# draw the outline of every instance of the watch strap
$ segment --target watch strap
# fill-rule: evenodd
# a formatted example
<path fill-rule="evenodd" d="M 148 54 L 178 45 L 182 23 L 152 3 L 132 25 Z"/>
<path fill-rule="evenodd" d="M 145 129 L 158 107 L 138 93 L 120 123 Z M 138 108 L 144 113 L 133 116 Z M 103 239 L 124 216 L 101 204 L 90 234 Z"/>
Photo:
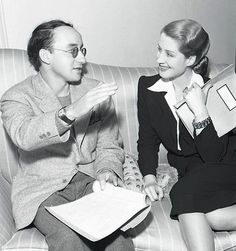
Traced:
<path fill-rule="evenodd" d="M 212 118 L 208 117 L 207 118 L 201 121 L 197 122 L 196 123 L 194 119 L 192 123 L 192 124 L 195 130 L 196 129 L 200 129 L 204 128 L 209 124 L 211 123 L 211 119 Z"/>
<path fill-rule="evenodd" d="M 72 120 L 66 116 L 66 109 L 65 111 L 66 106 L 62 107 L 58 112 L 58 117 L 63 121 L 69 125 L 70 125 L 76 120 L 74 119 Z"/>

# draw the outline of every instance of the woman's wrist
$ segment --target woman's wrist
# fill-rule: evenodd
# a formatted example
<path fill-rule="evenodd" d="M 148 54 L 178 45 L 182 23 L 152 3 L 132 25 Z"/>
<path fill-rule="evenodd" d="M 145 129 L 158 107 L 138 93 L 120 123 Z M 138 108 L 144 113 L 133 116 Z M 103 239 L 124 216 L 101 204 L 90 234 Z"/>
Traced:
<path fill-rule="evenodd" d="M 152 174 L 147 174 L 149 175 L 144 176 L 144 183 L 147 184 L 153 183 L 157 183 L 157 181 L 156 176 Z"/>
<path fill-rule="evenodd" d="M 206 108 L 200 110 L 199 111 L 194 113 L 194 115 L 195 119 L 194 117 L 195 122 L 197 122 L 202 121 L 208 117 L 209 117 L 209 116 L 208 112 Z"/>
<path fill-rule="evenodd" d="M 211 120 L 210 116 L 206 117 L 205 119 L 198 121 L 197 121 L 194 119 L 192 123 L 195 130 L 198 129 L 204 129 L 207 125 L 211 123 Z"/>

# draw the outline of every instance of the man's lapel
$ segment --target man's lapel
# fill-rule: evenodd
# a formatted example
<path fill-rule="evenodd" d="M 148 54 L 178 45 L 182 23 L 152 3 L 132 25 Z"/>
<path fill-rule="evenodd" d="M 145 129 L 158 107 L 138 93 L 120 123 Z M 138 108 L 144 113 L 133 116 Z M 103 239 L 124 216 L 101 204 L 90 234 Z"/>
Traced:
<path fill-rule="evenodd" d="M 44 81 L 40 75 L 41 74 L 37 74 L 36 76 L 32 78 L 32 84 L 34 88 L 35 98 L 37 98 L 39 105 L 40 109 L 44 112 L 48 112 L 53 110 L 60 109 L 61 107 L 61 105 L 57 97 L 53 91 L 48 84 Z"/>

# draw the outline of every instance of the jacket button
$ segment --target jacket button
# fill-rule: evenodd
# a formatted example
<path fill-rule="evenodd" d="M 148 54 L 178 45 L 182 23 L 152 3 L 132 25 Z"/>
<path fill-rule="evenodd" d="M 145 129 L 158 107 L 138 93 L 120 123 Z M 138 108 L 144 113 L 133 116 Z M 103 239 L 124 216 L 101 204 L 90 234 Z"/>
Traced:
<path fill-rule="evenodd" d="M 52 134 L 49 132 L 47 132 L 47 136 L 50 136 Z"/>
<path fill-rule="evenodd" d="M 67 180 L 65 179 L 62 180 L 63 183 L 67 183 Z"/>

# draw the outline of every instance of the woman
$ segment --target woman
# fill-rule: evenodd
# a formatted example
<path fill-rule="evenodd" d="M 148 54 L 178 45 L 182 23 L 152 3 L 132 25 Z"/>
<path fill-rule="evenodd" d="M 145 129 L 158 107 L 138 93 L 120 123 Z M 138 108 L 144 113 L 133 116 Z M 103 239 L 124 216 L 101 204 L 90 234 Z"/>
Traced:
<path fill-rule="evenodd" d="M 157 60 L 160 74 L 153 76 L 142 76 L 139 81 L 138 98 L 139 138 L 138 143 L 139 165 L 144 177 L 145 191 L 152 201 L 160 199 L 163 195 L 162 189 L 157 184 L 155 176 L 158 163 L 158 151 L 161 142 L 168 151 L 168 163 L 178 170 L 179 179 L 172 189 L 170 194 L 172 205 L 171 218 L 179 220 L 180 226 L 184 239 L 189 250 L 214 250 L 214 240 L 212 230 L 236 230 L 236 135 L 232 132 L 219 138 L 212 123 L 205 104 L 206 96 L 201 88 L 208 79 L 205 77 L 208 61 L 206 55 L 210 45 L 209 36 L 197 21 L 187 19 L 171 22 L 162 29 L 158 46 Z M 190 135 L 176 114 L 174 105 L 184 98 L 195 117 L 193 123 L 194 129 L 194 138 Z"/>

